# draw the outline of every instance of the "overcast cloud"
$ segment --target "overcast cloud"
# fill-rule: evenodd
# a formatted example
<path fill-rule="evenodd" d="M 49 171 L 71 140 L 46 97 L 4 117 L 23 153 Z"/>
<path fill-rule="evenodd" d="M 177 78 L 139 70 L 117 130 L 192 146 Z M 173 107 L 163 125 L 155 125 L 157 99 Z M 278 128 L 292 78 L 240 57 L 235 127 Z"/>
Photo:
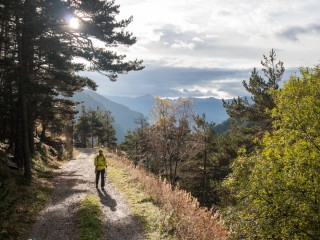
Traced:
<path fill-rule="evenodd" d="M 136 96 L 148 94 L 165 96 L 184 95 L 198 96 L 231 97 L 245 94 L 241 81 L 248 78 L 253 67 L 261 68 L 259 64 L 263 54 L 267 55 L 273 47 L 276 51 L 278 58 L 284 62 L 286 68 L 297 68 L 301 66 L 312 66 L 319 63 L 320 57 L 320 14 L 320 0 L 260 0 L 226 0 L 222 1 L 214 0 L 139 0 L 116 0 L 116 4 L 120 4 L 120 13 L 119 18 L 127 18 L 133 14 L 134 19 L 128 28 L 137 37 L 138 43 L 130 48 L 119 48 L 121 52 L 127 55 L 129 59 L 143 59 L 147 69 L 143 71 L 122 76 L 116 83 L 99 80 L 103 78 L 97 74 L 90 75 L 98 80 L 99 88 L 98 92 L 110 95 Z"/>

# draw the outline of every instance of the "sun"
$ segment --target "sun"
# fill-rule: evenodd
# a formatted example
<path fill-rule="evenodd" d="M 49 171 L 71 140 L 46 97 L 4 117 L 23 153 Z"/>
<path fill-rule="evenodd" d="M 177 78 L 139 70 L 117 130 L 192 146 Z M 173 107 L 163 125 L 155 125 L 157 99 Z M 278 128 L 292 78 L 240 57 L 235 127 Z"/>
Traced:
<path fill-rule="evenodd" d="M 74 29 L 78 29 L 79 27 L 79 20 L 76 18 L 72 17 L 69 22 L 69 26 Z"/>

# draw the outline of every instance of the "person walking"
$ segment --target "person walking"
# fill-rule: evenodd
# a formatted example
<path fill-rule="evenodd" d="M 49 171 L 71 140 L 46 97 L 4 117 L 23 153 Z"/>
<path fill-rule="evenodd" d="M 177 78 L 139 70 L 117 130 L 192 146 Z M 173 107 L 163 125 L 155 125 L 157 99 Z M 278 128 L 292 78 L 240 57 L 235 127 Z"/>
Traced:
<path fill-rule="evenodd" d="M 101 149 L 99 149 L 99 154 L 95 157 L 94 161 L 96 176 L 96 188 L 98 188 L 99 178 L 100 175 L 101 177 L 101 189 L 104 190 L 105 182 L 104 176 L 105 174 L 105 170 L 107 166 L 107 164 L 105 156 L 103 154 L 103 150 Z"/>

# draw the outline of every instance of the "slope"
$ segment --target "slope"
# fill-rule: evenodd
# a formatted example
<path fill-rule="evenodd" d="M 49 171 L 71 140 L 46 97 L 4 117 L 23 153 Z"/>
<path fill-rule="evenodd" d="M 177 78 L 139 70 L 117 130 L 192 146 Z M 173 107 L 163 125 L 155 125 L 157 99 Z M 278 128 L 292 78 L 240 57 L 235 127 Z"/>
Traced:
<path fill-rule="evenodd" d="M 123 142 L 125 134 L 128 129 L 136 129 L 137 125 L 134 120 L 140 118 L 141 113 L 134 111 L 123 105 L 114 102 L 100 95 L 93 91 L 89 90 L 85 90 L 82 92 L 76 93 L 71 99 L 78 102 L 83 102 L 84 106 L 88 109 L 95 109 L 98 107 L 103 111 L 109 110 L 114 117 L 115 121 L 113 125 L 116 130 L 117 143 Z M 82 105 L 78 105 L 76 110 L 80 110 L 81 106 Z"/>

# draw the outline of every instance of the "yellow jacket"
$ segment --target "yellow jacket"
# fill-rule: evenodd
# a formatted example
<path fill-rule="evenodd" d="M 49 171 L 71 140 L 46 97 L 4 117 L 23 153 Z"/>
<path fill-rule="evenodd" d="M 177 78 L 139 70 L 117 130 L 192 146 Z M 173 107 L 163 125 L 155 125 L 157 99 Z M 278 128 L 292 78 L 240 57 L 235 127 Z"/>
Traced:
<path fill-rule="evenodd" d="M 94 164 L 96 168 L 96 170 L 100 170 L 99 171 L 104 169 L 105 168 L 107 164 L 106 159 L 104 155 L 101 156 L 97 155 L 94 160 Z"/>

